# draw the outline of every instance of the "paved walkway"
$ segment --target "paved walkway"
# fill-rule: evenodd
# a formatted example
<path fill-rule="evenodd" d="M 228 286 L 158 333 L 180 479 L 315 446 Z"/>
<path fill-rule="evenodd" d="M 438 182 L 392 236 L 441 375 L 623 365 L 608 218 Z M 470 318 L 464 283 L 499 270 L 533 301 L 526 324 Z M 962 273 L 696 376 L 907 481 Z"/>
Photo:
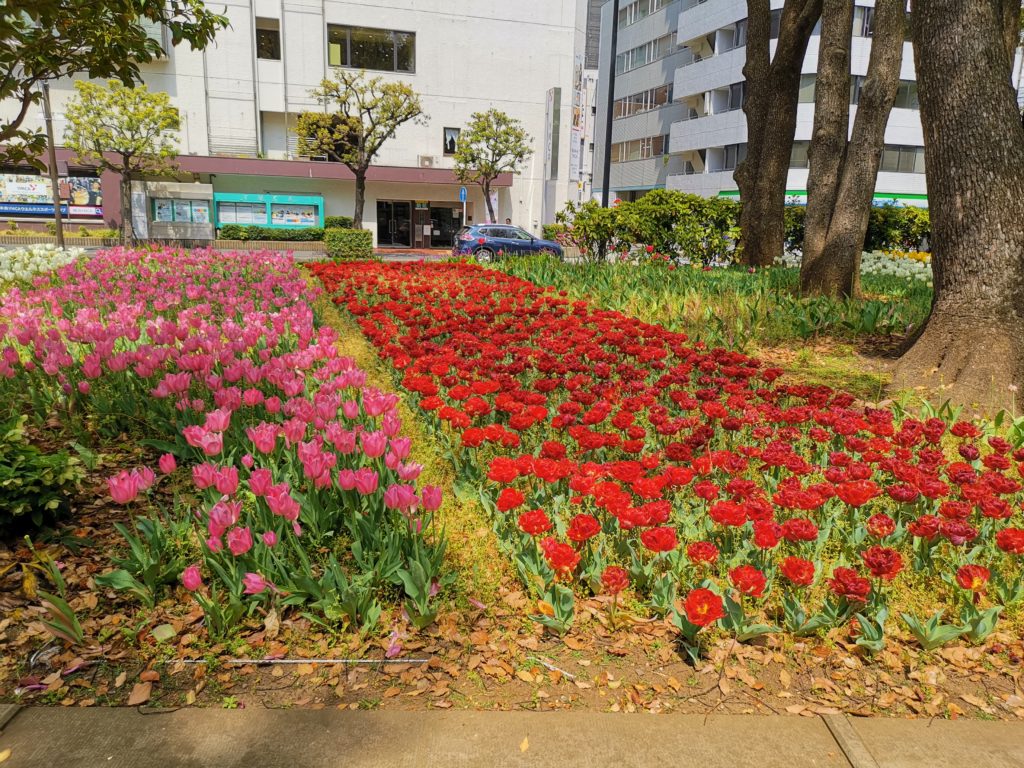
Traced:
<path fill-rule="evenodd" d="M 786 717 L 496 712 L 368 712 L 331 710 L 191 709 L 143 714 L 129 708 L 28 708 L 16 713 L 0 733 L 0 755 L 11 750 L 2 768 L 129 767 L 304 768 L 318 766 L 357 768 L 492 767 L 569 768 L 691 766 L 711 768 L 1016 768 L 1024 765 L 1024 723 L 965 721 Z"/>

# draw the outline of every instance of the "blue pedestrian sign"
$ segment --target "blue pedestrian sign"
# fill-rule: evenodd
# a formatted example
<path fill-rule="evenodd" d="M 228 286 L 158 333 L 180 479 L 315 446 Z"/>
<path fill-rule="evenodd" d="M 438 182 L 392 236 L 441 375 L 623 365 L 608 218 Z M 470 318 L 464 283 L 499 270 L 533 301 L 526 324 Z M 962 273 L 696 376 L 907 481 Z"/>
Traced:
<path fill-rule="evenodd" d="M 467 202 L 467 190 L 465 186 L 460 187 L 459 198 L 460 202 Z"/>

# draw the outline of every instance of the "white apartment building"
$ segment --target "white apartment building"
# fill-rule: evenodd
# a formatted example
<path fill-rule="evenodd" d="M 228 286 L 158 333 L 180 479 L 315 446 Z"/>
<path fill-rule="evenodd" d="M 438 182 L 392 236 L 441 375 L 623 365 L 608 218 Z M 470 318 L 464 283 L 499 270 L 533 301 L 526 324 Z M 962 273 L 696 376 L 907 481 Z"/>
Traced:
<path fill-rule="evenodd" d="M 166 57 L 142 67 L 147 87 L 167 92 L 181 114 L 179 182 L 196 183 L 211 191 L 185 194 L 176 202 L 175 184 L 164 185 L 168 199 L 133 194 L 133 218 L 141 225 L 178 221 L 219 225 L 234 223 L 274 226 L 314 226 L 330 215 L 352 215 L 355 180 L 343 165 L 298 156 L 294 125 L 299 112 L 321 109 L 309 92 L 339 67 L 365 70 L 368 75 L 408 82 L 421 97 L 428 123 L 403 125 L 376 157 L 369 173 L 363 226 L 374 231 L 376 244 L 403 247 L 446 246 L 462 222 L 461 184 L 453 177 L 453 149 L 472 113 L 495 107 L 522 121 L 531 137 L 533 152 L 519 175 L 503 174 L 494 186 L 495 215 L 536 232 L 569 200 L 579 200 L 589 189 L 589 156 L 592 150 L 595 84 L 587 64 L 588 11 L 600 5 L 594 0 L 381 0 L 354 2 L 335 0 L 210 0 L 211 7 L 225 5 L 230 24 L 204 52 L 170 46 L 164 29 L 152 30 L 165 47 Z M 106 179 L 88 181 L 91 169 L 75 167 L 69 153 L 61 152 L 69 195 L 66 211 L 72 219 L 116 221 L 120 201 L 117 186 Z M 0 169 L 0 216 L 31 221 L 54 203 L 24 167 Z M 70 80 L 50 86 L 58 138 L 64 129 L 60 114 L 75 91 Z M 467 184 L 466 221 L 484 222 L 488 214 L 479 186 Z M 592 19 L 590 61 L 595 58 L 599 27 Z M 13 104 L 1 104 L 0 114 L 10 114 Z"/>
<path fill-rule="evenodd" d="M 707 196 L 739 194 L 732 174 L 746 152 L 747 128 L 743 106 L 747 3 L 743 0 L 680 0 L 670 3 L 659 0 L 620 1 L 613 126 L 611 136 L 611 198 L 632 199 L 650 189 L 664 187 Z M 875 195 L 877 202 L 894 200 L 901 204 L 927 205 L 924 169 L 923 135 L 919 116 L 912 47 L 909 40 L 905 43 L 897 98 L 889 118 Z M 790 202 L 806 201 L 809 144 L 813 131 L 814 89 L 820 39 L 820 23 L 809 43 L 802 70 L 797 122 L 786 194 Z M 870 53 L 874 0 L 856 0 L 851 53 L 851 126 Z M 602 12 L 601 77 L 606 77 L 610 52 L 612 2 L 606 2 Z M 603 182 L 600 167 L 606 141 L 603 128 L 598 132 L 595 187 L 600 190 Z M 771 0 L 774 42 L 784 0 Z M 601 88 L 597 111 L 603 115 L 607 102 L 606 87 Z"/>

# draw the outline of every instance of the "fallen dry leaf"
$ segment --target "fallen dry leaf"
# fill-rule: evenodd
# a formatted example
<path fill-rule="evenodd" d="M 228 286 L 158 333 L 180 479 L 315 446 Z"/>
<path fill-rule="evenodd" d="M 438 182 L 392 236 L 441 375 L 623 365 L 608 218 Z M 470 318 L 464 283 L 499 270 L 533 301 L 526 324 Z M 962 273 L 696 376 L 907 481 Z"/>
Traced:
<path fill-rule="evenodd" d="M 524 738 L 520 745 L 520 752 L 526 752 L 529 747 L 528 737 L 524 737 Z"/>
<path fill-rule="evenodd" d="M 134 685 L 133 689 L 127 701 L 127 706 L 135 706 L 143 704 L 149 701 L 151 694 L 152 683 L 148 682 L 142 682 Z"/>

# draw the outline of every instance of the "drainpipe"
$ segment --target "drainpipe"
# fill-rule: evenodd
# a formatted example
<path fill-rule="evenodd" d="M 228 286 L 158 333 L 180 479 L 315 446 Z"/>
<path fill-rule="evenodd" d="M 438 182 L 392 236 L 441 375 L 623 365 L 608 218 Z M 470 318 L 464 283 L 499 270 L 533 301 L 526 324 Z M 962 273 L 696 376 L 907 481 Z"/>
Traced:
<path fill-rule="evenodd" d="M 602 206 L 608 208 L 610 198 L 610 177 L 613 113 L 615 71 L 616 67 L 617 31 L 620 0 L 614 0 L 611 21 L 612 28 L 610 46 L 606 112 L 605 121 L 606 132 L 603 162 L 603 175 Z"/>

